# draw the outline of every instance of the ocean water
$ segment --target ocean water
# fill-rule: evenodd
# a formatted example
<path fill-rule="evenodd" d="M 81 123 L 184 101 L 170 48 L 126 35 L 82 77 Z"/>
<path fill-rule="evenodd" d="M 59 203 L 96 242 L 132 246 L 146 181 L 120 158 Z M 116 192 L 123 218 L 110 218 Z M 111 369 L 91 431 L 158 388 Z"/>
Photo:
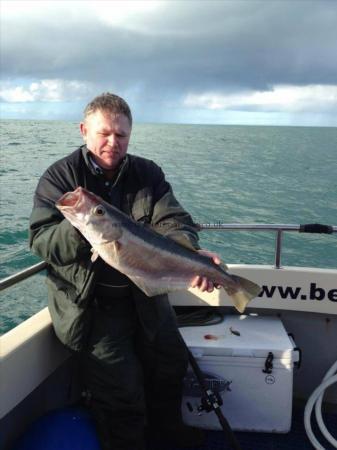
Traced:
<path fill-rule="evenodd" d="M 161 166 L 172 185 L 177 198 L 198 223 L 321 223 L 337 225 L 337 128 L 189 125 L 135 124 L 129 151 L 154 160 Z M 82 143 L 77 123 L 52 121 L 9 121 L 1 121 L 0 214 L 0 279 L 8 276 L 38 261 L 30 252 L 28 246 L 28 223 L 34 191 L 40 176 L 50 164 L 74 150 Z M 274 259 L 274 233 L 201 231 L 200 238 L 202 247 L 215 251 L 228 263 L 245 263 L 272 264 Z M 46 291 L 42 273 L 1 293 L 0 306 L 0 333 L 5 332 L 36 312 L 46 305 Z M 288 265 L 337 268 L 337 236 L 311 235 L 285 234 L 281 264 Z"/>

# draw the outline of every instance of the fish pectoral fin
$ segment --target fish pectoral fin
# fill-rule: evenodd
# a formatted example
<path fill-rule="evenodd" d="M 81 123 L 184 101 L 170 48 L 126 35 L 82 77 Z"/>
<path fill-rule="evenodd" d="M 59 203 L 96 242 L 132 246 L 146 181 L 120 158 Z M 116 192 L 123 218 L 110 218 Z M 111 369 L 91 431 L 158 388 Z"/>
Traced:
<path fill-rule="evenodd" d="M 115 249 L 116 252 L 120 251 L 122 247 L 122 245 L 117 239 L 114 243 Z"/>
<path fill-rule="evenodd" d="M 92 248 L 91 250 L 92 254 L 91 259 L 92 262 L 95 262 L 99 256 L 99 254 L 96 250 Z"/>

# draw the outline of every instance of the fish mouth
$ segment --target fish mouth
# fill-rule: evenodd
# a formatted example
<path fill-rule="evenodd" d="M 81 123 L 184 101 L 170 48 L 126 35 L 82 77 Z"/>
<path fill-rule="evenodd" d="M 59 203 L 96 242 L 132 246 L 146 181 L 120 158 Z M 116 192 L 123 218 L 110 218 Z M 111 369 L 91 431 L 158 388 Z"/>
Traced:
<path fill-rule="evenodd" d="M 75 191 L 66 193 L 58 200 L 55 204 L 57 208 L 62 209 L 69 207 L 71 208 L 75 207 L 79 203 L 82 192 L 82 188 L 78 187 Z"/>

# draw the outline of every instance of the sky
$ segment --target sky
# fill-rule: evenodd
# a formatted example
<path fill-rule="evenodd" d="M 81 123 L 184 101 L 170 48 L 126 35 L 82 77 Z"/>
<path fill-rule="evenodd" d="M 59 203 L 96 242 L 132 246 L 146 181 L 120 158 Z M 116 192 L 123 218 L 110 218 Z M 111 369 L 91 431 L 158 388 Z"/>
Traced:
<path fill-rule="evenodd" d="M 337 126 L 337 0 L 216 0 L 88 1 L 0 0 L 0 73 L 1 79 L 0 96 L 1 118 L 63 120 L 80 120 L 85 105 L 98 94 L 108 91 L 124 97 L 131 107 L 135 122 L 316 126 Z"/>

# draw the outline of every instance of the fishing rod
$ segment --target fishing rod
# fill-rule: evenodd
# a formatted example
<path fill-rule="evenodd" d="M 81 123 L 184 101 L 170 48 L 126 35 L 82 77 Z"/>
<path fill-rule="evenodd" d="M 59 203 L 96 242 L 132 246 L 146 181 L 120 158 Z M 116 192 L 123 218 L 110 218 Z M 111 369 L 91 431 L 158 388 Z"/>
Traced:
<path fill-rule="evenodd" d="M 242 450 L 242 449 L 221 409 L 222 401 L 219 393 L 214 392 L 213 390 L 208 387 L 203 373 L 200 368 L 194 356 L 185 343 L 186 349 L 187 349 L 189 362 L 194 372 L 200 386 L 202 392 L 201 403 L 201 407 L 203 411 L 209 412 L 214 411 L 224 432 L 224 433 L 230 444 L 233 450 Z"/>

